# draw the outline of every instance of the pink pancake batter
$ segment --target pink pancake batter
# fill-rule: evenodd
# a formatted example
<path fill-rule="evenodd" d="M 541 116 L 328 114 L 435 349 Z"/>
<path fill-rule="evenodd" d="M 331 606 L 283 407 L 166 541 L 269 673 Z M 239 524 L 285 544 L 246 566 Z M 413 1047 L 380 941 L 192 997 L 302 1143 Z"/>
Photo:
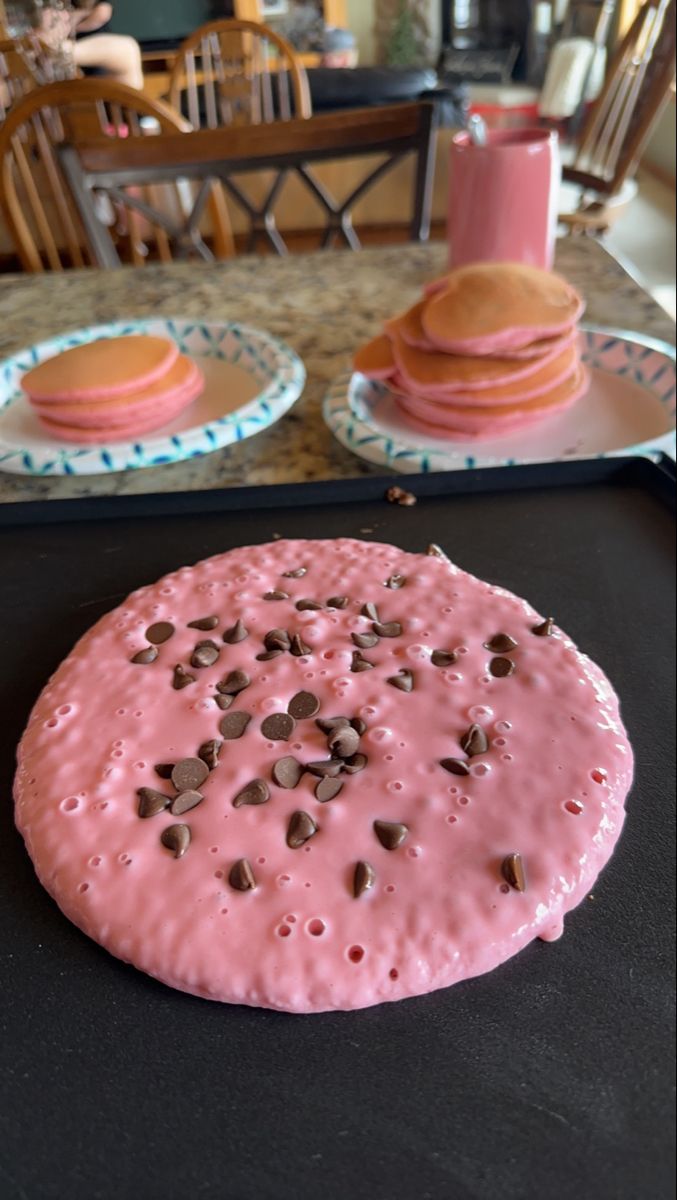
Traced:
<path fill-rule="evenodd" d="M 114 954 L 174 987 L 208 998 L 302 1013 L 357 1008 L 432 991 L 495 968 L 537 937 L 550 941 L 561 935 L 564 916 L 584 898 L 619 838 L 634 763 L 613 690 L 601 671 L 561 631 L 512 594 L 474 578 L 440 557 L 405 553 L 391 546 L 347 540 L 286 542 L 243 548 L 182 569 L 136 592 L 86 634 L 48 683 L 35 707 L 18 751 L 16 818 L 41 881 L 71 920 Z M 326 732 L 315 721 L 339 717 L 356 722 Z M 300 773 L 289 759 L 330 774 Z"/>

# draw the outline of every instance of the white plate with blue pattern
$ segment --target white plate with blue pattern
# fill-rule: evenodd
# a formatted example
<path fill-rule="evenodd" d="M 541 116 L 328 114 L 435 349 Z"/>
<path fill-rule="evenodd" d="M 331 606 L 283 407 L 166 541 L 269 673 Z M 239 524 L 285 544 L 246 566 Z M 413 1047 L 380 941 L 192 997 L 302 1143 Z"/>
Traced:
<path fill-rule="evenodd" d="M 675 406 L 676 388 L 675 349 L 668 344 L 642 335 L 587 326 L 581 332 L 583 357 L 591 371 L 590 392 L 575 407 L 528 430 L 484 440 L 453 441 L 429 438 L 408 425 L 386 387 L 349 372 L 338 378 L 325 399 L 323 413 L 330 430 L 345 447 L 367 461 L 405 473 L 420 473 L 570 459 L 664 452 L 675 458 Z"/>
<path fill-rule="evenodd" d="M 292 407 L 304 389 L 306 373 L 302 362 L 290 348 L 266 332 L 235 323 L 161 318 L 125 321 L 92 327 L 62 335 L 29 348 L 0 364 L 0 471 L 32 475 L 90 475 L 162 465 L 202 456 L 250 437 L 272 425 Z M 99 339 L 137 333 L 160 335 L 176 342 L 181 352 L 196 360 L 206 377 L 203 394 L 174 421 L 134 442 L 105 441 L 96 445 L 80 446 L 50 438 L 43 430 L 20 387 L 24 372 L 65 349 Z"/>

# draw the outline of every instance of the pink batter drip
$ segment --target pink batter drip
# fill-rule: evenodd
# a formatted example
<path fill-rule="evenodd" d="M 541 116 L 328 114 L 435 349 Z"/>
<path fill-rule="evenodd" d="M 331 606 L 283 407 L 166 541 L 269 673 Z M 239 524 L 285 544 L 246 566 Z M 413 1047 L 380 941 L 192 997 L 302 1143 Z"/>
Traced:
<path fill-rule="evenodd" d="M 584 898 L 620 835 L 634 764 L 615 695 L 604 675 L 558 628 L 549 639 L 531 633 L 539 618 L 528 603 L 437 558 L 406 554 L 392 546 L 347 540 L 283 542 L 233 551 L 175 573 L 133 595 L 86 634 L 43 690 L 19 748 L 15 792 L 17 821 L 42 882 L 71 920 L 116 955 L 173 986 L 205 997 L 296 1012 L 353 1009 L 431 991 L 494 968 L 537 937 L 552 941 L 561 932 L 564 915 Z M 366 771 L 347 778 L 341 796 L 326 805 L 316 802 L 310 775 L 292 792 L 271 782 L 274 761 L 290 753 L 303 762 L 327 757 L 326 738 L 311 720 L 299 721 L 290 743 L 268 743 L 260 723 L 302 689 L 321 699 L 321 716 L 361 716 L 368 726 L 361 748 L 370 760 Z M 220 764 L 203 787 L 205 802 L 184 817 L 138 818 L 136 788 L 173 789 L 156 776 L 152 765 L 194 755 L 203 741 L 219 736 L 214 684 L 238 667 L 254 679 L 232 707 L 253 715 L 244 737 L 224 744 Z M 221 635 L 240 616 L 251 633 L 246 641 L 223 648 L 219 661 L 182 692 L 170 687 L 175 663 L 187 665 L 196 642 Z M 363 653 L 376 665 L 369 673 L 351 674 L 352 633 L 371 626 L 359 611 L 366 600 L 378 604 L 381 621 L 401 621 L 404 632 Z M 264 634 L 277 625 L 302 634 L 313 654 L 257 663 Z M 490 749 L 471 760 L 471 776 L 456 778 L 438 765 L 444 757 L 464 757 L 459 740 L 473 722 L 485 729 Z M 484 642 L 501 631 L 518 641 L 511 678 L 493 678 Z M 145 629 L 160 620 L 177 626 L 152 666 L 133 665 L 129 659 L 146 645 Z M 311 814 L 320 830 L 305 849 L 289 850 L 284 839 L 289 816 L 300 808 Z M 191 826 L 192 844 L 178 861 L 159 843 L 162 829 L 180 819 Z M 271 800 L 261 807 L 232 808 L 234 794 L 257 776 L 270 782 Z M 398 851 L 385 851 L 372 830 L 378 819 L 406 823 L 410 834 Z M 524 856 L 528 890 L 520 894 L 505 885 L 500 864 L 513 851 Z M 247 856 L 259 883 L 254 892 L 238 893 L 227 884 L 230 866 Z M 338 593 L 351 597 L 345 611 L 297 612 L 293 602 L 303 596 L 325 601 Z M 369 861 L 377 874 L 374 889 L 354 900 L 351 885 L 356 861 Z M 407 695 L 386 683 L 404 667 L 414 672 L 415 690 Z M 458 663 L 440 670 L 430 663 L 433 649 L 459 650 Z M 215 613 L 221 621 L 214 634 L 190 630 L 186 622 Z M 394 572 L 407 576 L 401 591 L 383 586 Z M 266 602 L 263 594 L 281 587 L 292 599 Z M 302 565 L 309 573 L 298 581 L 281 575 Z"/>

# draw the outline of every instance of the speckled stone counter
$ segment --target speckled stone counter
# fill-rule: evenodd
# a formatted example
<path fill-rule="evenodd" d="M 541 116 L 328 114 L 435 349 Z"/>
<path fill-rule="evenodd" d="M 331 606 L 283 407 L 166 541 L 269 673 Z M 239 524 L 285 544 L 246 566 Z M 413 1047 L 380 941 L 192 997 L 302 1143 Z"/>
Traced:
<path fill-rule="evenodd" d="M 309 375 L 305 393 L 292 412 L 270 429 L 241 444 L 186 463 L 101 476 L 73 478 L 34 478 L 0 473 L 0 502 L 84 496 L 172 491 L 351 477 L 378 472 L 340 447 L 322 422 L 321 404 L 328 385 L 349 363 L 353 350 L 377 330 L 382 320 L 415 301 L 423 282 L 445 271 L 445 245 L 437 243 L 426 246 L 399 246 L 371 249 L 355 254 L 342 252 L 275 258 L 244 258 L 214 267 L 194 263 L 111 272 L 81 271 L 41 276 L 0 276 L 0 357 L 68 329 L 135 316 L 160 315 L 192 318 L 239 320 L 260 326 L 288 342 L 303 358 Z M 583 239 L 560 242 L 557 267 L 587 296 L 589 320 L 612 327 L 637 330 L 673 342 L 675 327 L 667 315 L 599 244 Z"/>

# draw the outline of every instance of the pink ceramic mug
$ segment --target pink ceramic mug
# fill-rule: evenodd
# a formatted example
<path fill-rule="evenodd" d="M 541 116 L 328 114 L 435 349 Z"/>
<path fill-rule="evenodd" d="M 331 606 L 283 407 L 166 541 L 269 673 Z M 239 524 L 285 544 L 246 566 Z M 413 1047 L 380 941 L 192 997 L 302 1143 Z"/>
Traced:
<path fill-rule="evenodd" d="M 504 261 L 521 262 L 547 269 L 553 267 L 561 173 L 558 135 L 552 131 L 532 130 L 489 131 L 487 146 L 475 146 L 466 131 L 452 139 L 448 232 L 451 267 L 479 261 Z"/>

